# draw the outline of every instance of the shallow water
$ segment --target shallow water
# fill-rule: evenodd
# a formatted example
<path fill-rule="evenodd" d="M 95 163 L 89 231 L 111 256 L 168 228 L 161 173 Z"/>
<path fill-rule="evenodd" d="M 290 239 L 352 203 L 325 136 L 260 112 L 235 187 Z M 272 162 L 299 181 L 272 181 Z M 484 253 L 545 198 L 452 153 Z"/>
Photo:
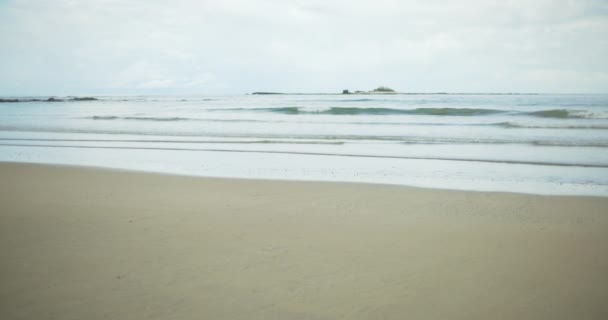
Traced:
<path fill-rule="evenodd" d="M 608 95 L 438 95 L 266 95 L 151 97 L 100 97 L 95 101 L 32 102 L 0 103 L 0 161 L 34 162 L 99 166 L 195 175 L 252 178 L 370 182 L 457 189 L 503 191 L 552 194 L 608 195 Z"/>

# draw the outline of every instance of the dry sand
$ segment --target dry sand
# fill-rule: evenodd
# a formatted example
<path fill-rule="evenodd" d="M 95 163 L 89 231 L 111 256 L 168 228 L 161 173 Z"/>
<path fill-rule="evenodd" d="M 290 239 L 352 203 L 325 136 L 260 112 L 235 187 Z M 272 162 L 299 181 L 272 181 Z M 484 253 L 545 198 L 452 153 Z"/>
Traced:
<path fill-rule="evenodd" d="M 0 319 L 525 319 L 608 319 L 608 198 L 544 196 L 435 190 L 389 186 L 337 183 L 259 181 L 186 177 L 95 169 L 0 163 Z"/>

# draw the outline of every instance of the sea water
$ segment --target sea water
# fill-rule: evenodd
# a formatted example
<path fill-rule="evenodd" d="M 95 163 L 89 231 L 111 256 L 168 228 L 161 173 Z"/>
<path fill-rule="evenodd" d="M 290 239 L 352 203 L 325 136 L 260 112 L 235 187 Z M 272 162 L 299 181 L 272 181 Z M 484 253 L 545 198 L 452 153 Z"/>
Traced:
<path fill-rule="evenodd" d="M 215 177 L 364 182 L 453 189 L 554 194 L 591 195 L 608 196 L 608 95 L 447 94 L 341 95 L 320 95 L 148 96 L 103 96 L 91 101 L 44 101 L 47 97 L 6 97 L 28 102 L 0 102 L 0 161 L 94 166 Z"/>

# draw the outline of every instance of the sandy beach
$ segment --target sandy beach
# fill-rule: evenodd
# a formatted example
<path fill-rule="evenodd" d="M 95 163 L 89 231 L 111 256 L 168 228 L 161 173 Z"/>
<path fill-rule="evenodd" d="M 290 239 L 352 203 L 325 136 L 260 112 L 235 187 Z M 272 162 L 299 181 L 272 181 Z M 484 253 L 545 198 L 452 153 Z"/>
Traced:
<path fill-rule="evenodd" d="M 199 178 L 87 168 L 1 163 L 0 174 L 0 318 L 5 319 L 608 319 L 608 198 L 548 196 L 438 190 L 379 185 Z"/>

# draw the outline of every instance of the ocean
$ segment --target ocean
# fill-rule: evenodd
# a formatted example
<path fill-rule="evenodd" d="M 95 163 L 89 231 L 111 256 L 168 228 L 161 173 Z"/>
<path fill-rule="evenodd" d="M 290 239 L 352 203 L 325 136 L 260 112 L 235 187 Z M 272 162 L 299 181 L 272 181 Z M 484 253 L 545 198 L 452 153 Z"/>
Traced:
<path fill-rule="evenodd" d="M 44 101 L 49 97 L 3 97 L 22 101 L 0 103 L 0 161 L 91 166 L 214 177 L 358 182 L 452 189 L 566 195 L 585 195 L 608 196 L 608 95 L 484 94 L 416 94 L 372 95 L 290 94 L 285 95 L 171 96 L 100 96 L 95 100 L 63 98 L 59 101 Z"/>

